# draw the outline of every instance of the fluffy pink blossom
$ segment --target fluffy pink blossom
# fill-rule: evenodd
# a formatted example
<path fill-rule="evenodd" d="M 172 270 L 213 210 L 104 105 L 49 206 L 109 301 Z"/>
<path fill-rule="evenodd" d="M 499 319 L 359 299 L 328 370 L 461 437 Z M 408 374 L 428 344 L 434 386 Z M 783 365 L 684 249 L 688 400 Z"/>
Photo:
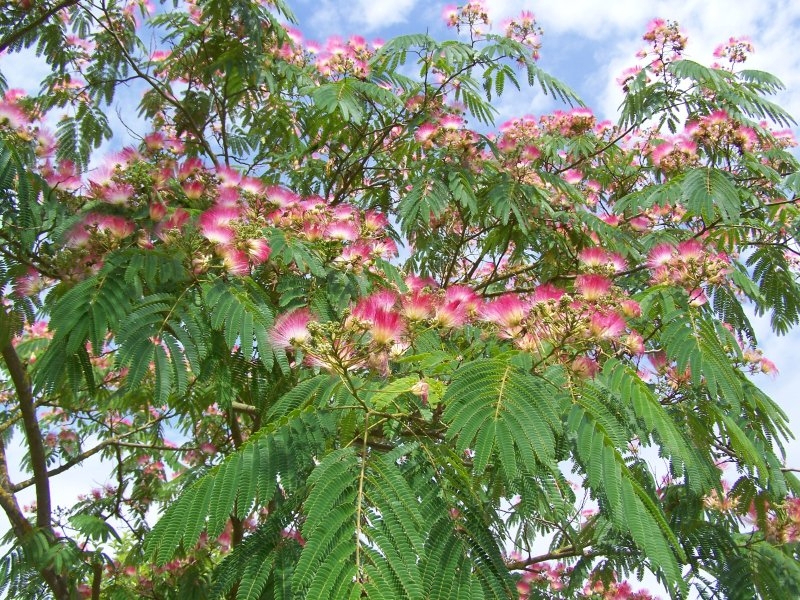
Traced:
<path fill-rule="evenodd" d="M 705 252 L 703 245 L 696 239 L 690 239 L 679 243 L 677 247 L 677 257 L 684 262 L 692 260 L 700 261 L 704 256 Z"/>
<path fill-rule="evenodd" d="M 306 309 L 299 309 L 282 315 L 277 318 L 270 333 L 270 341 L 277 347 L 287 349 L 300 346 L 309 340 L 311 335 L 308 329 L 308 325 L 311 320 L 311 313 Z"/>
<path fill-rule="evenodd" d="M 415 137 L 418 142 L 425 143 L 436 133 L 438 129 L 437 125 L 430 123 L 423 123 L 416 129 Z"/>
<path fill-rule="evenodd" d="M 357 239 L 359 235 L 358 227 L 353 222 L 339 221 L 335 221 L 330 223 L 325 230 L 325 237 L 335 240 L 349 241 L 353 241 Z"/>
<path fill-rule="evenodd" d="M 257 265 L 267 261 L 271 253 L 271 248 L 265 239 L 261 238 L 252 238 L 245 241 L 245 250 L 251 261 L 254 265 Z"/>
<path fill-rule="evenodd" d="M 534 292 L 534 296 L 533 298 L 534 302 L 546 302 L 551 300 L 556 301 L 560 300 L 563 295 L 564 295 L 565 291 L 549 283 L 538 286 Z"/>
<path fill-rule="evenodd" d="M 607 313 L 595 313 L 591 315 L 589 327 L 591 334 L 595 337 L 602 339 L 616 339 L 625 331 L 626 325 L 625 319 L 618 314 L 613 312 Z"/>
<path fill-rule="evenodd" d="M 418 290 L 409 295 L 403 296 L 401 303 L 401 312 L 406 319 L 410 321 L 421 321 L 429 318 L 432 316 L 434 309 L 433 297 L 430 295 Z"/>
<path fill-rule="evenodd" d="M 660 244 L 652 248 L 648 256 L 647 263 L 649 267 L 654 269 L 665 265 L 671 261 L 676 251 L 675 247 L 670 244 Z"/>
<path fill-rule="evenodd" d="M 576 290 L 587 300 L 597 300 L 609 293 L 612 284 L 611 280 L 604 276 L 597 274 L 584 274 L 577 277 L 575 283 Z"/>
<path fill-rule="evenodd" d="M 203 236 L 208 240 L 216 244 L 229 245 L 233 243 L 235 235 L 235 233 L 231 228 L 213 222 L 209 223 L 200 223 L 200 230 Z"/>
<path fill-rule="evenodd" d="M 404 325 L 403 321 L 398 313 L 381 310 L 377 310 L 371 320 L 369 331 L 372 338 L 378 345 L 383 346 L 391 345 L 395 341 L 401 336 L 404 330 Z"/>
<path fill-rule="evenodd" d="M 526 303 L 521 300 L 518 295 L 512 294 L 505 294 L 482 305 L 479 310 L 480 317 L 485 320 L 496 324 L 504 328 L 516 328 L 521 324 L 527 315 L 528 309 Z"/>

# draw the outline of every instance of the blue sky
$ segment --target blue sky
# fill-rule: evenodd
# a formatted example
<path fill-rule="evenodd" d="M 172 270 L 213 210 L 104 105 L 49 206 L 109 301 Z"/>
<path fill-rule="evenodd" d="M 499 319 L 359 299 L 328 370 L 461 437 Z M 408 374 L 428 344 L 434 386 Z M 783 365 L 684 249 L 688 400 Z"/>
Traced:
<path fill-rule="evenodd" d="M 680 3 L 650 0 L 585 0 L 553 1 L 487 0 L 487 8 L 495 24 L 526 9 L 533 11 L 544 30 L 540 64 L 543 68 L 572 86 L 599 117 L 615 120 L 621 94 L 615 80 L 623 69 L 636 63 L 635 52 L 642 46 L 641 35 L 650 19 L 657 17 L 679 21 L 689 38 L 686 57 L 709 63 L 714 46 L 732 36 L 749 36 L 756 50 L 746 66 L 770 71 L 782 79 L 788 89 L 776 100 L 800 120 L 800 51 L 796 48 L 800 34 L 800 2 L 792 0 L 688 0 Z M 401 33 L 425 31 L 436 37 L 449 36 L 440 15 L 445 4 L 416 0 L 290 0 L 305 37 L 323 42 L 330 35 L 361 34 L 368 38 L 388 38 Z M 756 319 L 762 349 L 781 371 L 777 378 L 759 377 L 756 381 L 781 404 L 800 428 L 800 402 L 796 399 L 800 384 L 800 331 L 782 338 L 769 332 L 768 319 Z M 97 460 L 88 460 L 82 473 L 71 472 L 55 479 L 56 489 L 55 502 L 67 505 L 89 487 L 103 483 L 106 471 Z M 508 93 L 494 104 L 499 111 L 498 124 L 513 115 L 540 114 L 559 106 L 538 90 L 525 90 L 519 93 Z M 21 56 L 0 58 L 0 65 L 12 86 L 23 87 L 34 93 L 43 70 L 30 52 Z M 788 466 L 800 467 L 800 441 L 788 444 Z M 133 116 L 138 111 L 128 103 L 115 106 L 124 114 Z M 0 533 L 8 527 L 4 516 L 0 514 Z M 115 140 L 113 146 L 131 142 Z M 12 471 L 12 478 L 24 478 Z"/>

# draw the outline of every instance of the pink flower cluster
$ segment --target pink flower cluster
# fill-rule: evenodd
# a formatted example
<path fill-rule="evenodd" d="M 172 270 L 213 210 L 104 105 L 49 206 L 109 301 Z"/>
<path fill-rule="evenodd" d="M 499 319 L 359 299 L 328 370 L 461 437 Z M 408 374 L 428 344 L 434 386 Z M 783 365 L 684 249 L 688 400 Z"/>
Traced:
<path fill-rule="evenodd" d="M 318 53 L 316 59 L 316 65 L 320 73 L 326 77 L 336 78 L 348 76 L 364 79 L 369 75 L 370 68 L 369 63 L 378 46 L 374 43 L 370 45 L 362 36 L 352 36 L 345 42 L 337 37 L 331 37 L 327 42 L 324 50 Z"/>
<path fill-rule="evenodd" d="M 701 305 L 708 301 L 702 286 L 711 283 L 718 283 L 724 280 L 730 269 L 730 263 L 727 256 L 708 249 L 696 239 L 691 239 L 675 244 L 659 244 L 652 249 L 649 254 L 647 264 L 651 271 L 651 280 L 654 285 L 663 284 L 676 285 L 685 288 L 690 296 L 691 303 L 695 305 Z"/>
<path fill-rule="evenodd" d="M 410 276 L 407 280 L 408 293 L 402 295 L 390 290 L 381 290 L 361 299 L 350 307 L 349 313 L 342 323 L 319 323 L 308 309 L 301 309 L 279 316 L 270 334 L 272 343 L 277 347 L 289 350 L 296 349 L 305 352 L 307 364 L 335 371 L 370 368 L 384 375 L 389 373 L 389 360 L 403 355 L 418 333 L 432 326 L 446 331 L 463 325 L 476 316 L 480 300 L 472 290 L 463 286 L 453 286 L 445 290 L 438 289 L 432 281 Z"/>
<path fill-rule="evenodd" d="M 460 7 L 453 5 L 447 5 L 443 10 L 442 15 L 448 27 L 454 27 L 458 29 L 465 27 L 470 29 L 476 33 L 480 34 L 480 25 L 490 25 L 490 19 L 486 7 L 483 0 L 470 0 Z"/>
<path fill-rule="evenodd" d="M 7 91 L 0 101 L 0 131 L 7 129 L 16 134 L 30 140 L 31 132 L 25 129 L 32 123 L 32 119 L 26 114 L 19 101 L 25 94 L 22 90 L 11 90 Z"/>
<path fill-rule="evenodd" d="M 599 367 L 595 355 L 600 346 L 608 345 L 633 355 L 640 355 L 645 349 L 640 335 L 629 328 L 626 319 L 639 316 L 640 310 L 636 302 L 624 296 L 604 274 L 588 272 L 577 276 L 573 294 L 548 284 L 539 286 L 532 295 L 508 293 L 483 301 L 468 287 L 456 285 L 443 290 L 431 282 L 412 277 L 407 280 L 409 292 L 401 296 L 390 290 L 378 291 L 356 302 L 341 323 L 318 323 L 308 309 L 301 309 L 279 316 L 270 335 L 274 346 L 288 350 L 302 350 L 307 364 L 333 370 L 369 368 L 388 375 L 390 360 L 404 353 L 419 332 L 432 328 L 445 334 L 453 329 L 469 324 L 481 327 L 510 342 L 516 347 L 544 359 L 551 357 L 567 363 L 579 374 L 593 376 Z M 596 270 L 614 270 L 617 256 L 607 255 L 598 259 Z"/>
<path fill-rule="evenodd" d="M 509 294 L 488 301 L 479 309 L 480 319 L 494 326 L 499 337 L 511 340 L 516 347 L 544 359 L 557 349 L 564 355 L 559 358 L 568 362 L 582 375 L 593 376 L 597 371 L 598 366 L 595 356 L 598 349 L 607 344 L 633 355 L 639 355 L 645 350 L 641 336 L 628 327 L 627 319 L 640 315 L 639 305 L 613 286 L 611 279 L 599 273 L 584 273 L 576 277 L 574 291 L 570 294 L 549 284 L 541 285 L 527 298 Z"/>
<path fill-rule="evenodd" d="M 504 30 L 505 36 L 522 44 L 531 49 L 532 58 L 536 61 L 539 57 L 539 51 L 542 45 L 541 38 L 543 31 L 541 27 L 537 24 L 534 14 L 529 11 L 522 11 L 518 17 L 509 20 L 504 23 Z"/>
<path fill-rule="evenodd" d="M 740 152 L 752 150 L 759 141 L 756 131 L 734 120 L 723 110 L 718 110 L 687 125 L 685 131 L 693 139 L 704 146 L 710 148 L 721 148 L 729 146 L 737 148 Z"/>
<path fill-rule="evenodd" d="M 699 163 L 699 157 L 697 153 L 697 143 L 687 135 L 683 134 L 675 135 L 659 139 L 657 144 L 651 147 L 650 152 L 650 158 L 653 163 L 666 173 L 671 173 L 680 172 L 685 169 L 695 165 Z"/>
<path fill-rule="evenodd" d="M 561 563 L 553 564 L 545 562 L 533 564 L 525 568 L 516 584 L 521 600 L 531 600 L 540 596 L 543 592 L 553 594 L 560 598 L 567 587 L 572 573 L 572 568 Z M 635 591 L 629 582 L 625 581 L 619 582 L 614 574 L 596 572 L 592 573 L 586 585 L 570 597 L 580 600 L 658 600 L 644 589 Z"/>
<path fill-rule="evenodd" d="M 754 47 L 751 41 L 746 37 L 730 37 L 728 41 L 717 46 L 713 52 L 714 58 L 723 58 L 727 59 L 731 66 L 745 62 L 750 54 L 754 53 Z"/>
<path fill-rule="evenodd" d="M 682 32 L 676 22 L 656 18 L 649 23 L 647 31 L 643 36 L 643 40 L 650 43 L 650 48 L 639 50 L 638 57 L 649 59 L 649 69 L 657 75 L 663 72 L 667 64 L 681 59 L 688 39 Z"/>
<path fill-rule="evenodd" d="M 560 110 L 555 110 L 552 114 L 541 117 L 542 127 L 545 131 L 562 135 L 566 137 L 574 137 L 592 131 L 597 122 L 596 118 L 590 109 L 585 107 L 577 107 L 565 112 Z"/>
<path fill-rule="evenodd" d="M 370 267 L 377 258 L 392 258 L 398 253 L 394 241 L 386 235 L 386 217 L 374 211 L 361 211 L 343 203 L 334 207 L 320 197 L 303 198 L 280 186 L 269 187 L 228 167 L 208 168 L 196 157 L 177 162 L 168 138 L 161 134 L 147 136 L 142 153 L 130 148 L 112 156 L 83 182 L 79 176 L 72 188 L 79 201 L 101 205 L 85 214 L 67 235 L 67 247 L 76 257 L 74 264 L 100 265 L 106 252 L 125 245 L 136 244 L 143 248 L 151 248 L 158 244 L 180 244 L 194 231 L 208 244 L 193 253 L 193 269 L 199 273 L 218 266 L 234 275 L 245 275 L 269 259 L 272 252 L 264 233 L 273 228 L 316 245 L 326 253 L 326 259 L 343 269 L 361 270 Z M 20 290 L 35 290 L 37 281 L 27 278 L 18 283 Z"/>
<path fill-rule="evenodd" d="M 787 498 L 782 505 L 770 515 L 767 528 L 765 533 L 770 539 L 775 540 L 781 543 L 795 543 L 800 542 L 800 498 Z"/>

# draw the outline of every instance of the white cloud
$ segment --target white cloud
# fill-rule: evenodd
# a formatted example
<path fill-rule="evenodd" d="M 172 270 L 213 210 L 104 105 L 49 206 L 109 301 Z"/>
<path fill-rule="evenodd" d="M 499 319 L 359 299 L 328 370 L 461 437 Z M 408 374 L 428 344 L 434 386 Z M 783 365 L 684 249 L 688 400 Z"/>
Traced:
<path fill-rule="evenodd" d="M 359 0 L 354 4 L 348 4 L 354 7 L 354 12 L 350 15 L 352 22 L 365 26 L 368 32 L 379 28 L 407 22 L 411 12 L 415 7 L 417 0 L 395 0 L 391 2 L 377 2 L 373 0 Z"/>

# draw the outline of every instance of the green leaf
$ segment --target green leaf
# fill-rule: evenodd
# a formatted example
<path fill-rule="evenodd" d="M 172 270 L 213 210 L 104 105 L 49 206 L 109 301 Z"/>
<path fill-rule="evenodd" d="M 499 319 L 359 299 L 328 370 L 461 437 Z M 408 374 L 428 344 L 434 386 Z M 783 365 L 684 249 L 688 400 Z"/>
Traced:
<path fill-rule="evenodd" d="M 464 365 L 455 374 L 442 400 L 446 408 L 442 419 L 449 424 L 447 439 L 457 439 L 456 446 L 461 453 L 472 447 L 475 452 L 475 473 L 480 476 L 493 456 L 509 479 L 513 479 L 523 464 L 547 463 L 554 457 L 555 435 L 562 428 L 557 415 L 557 401 L 561 393 L 541 379 L 528 374 L 510 362 L 500 359 L 480 359 Z"/>
<path fill-rule="evenodd" d="M 737 189 L 731 181 L 730 176 L 720 170 L 709 167 L 707 168 L 690 170 L 683 178 L 682 189 L 687 208 L 690 213 L 701 216 L 708 225 L 719 219 L 725 223 L 735 223 L 739 221 L 741 210 L 741 203 Z"/>
<path fill-rule="evenodd" d="M 601 494 L 607 504 L 612 522 L 620 532 L 629 534 L 650 560 L 650 568 L 662 572 L 668 584 L 680 589 L 686 586 L 677 560 L 687 560 L 677 538 L 670 528 L 662 511 L 628 468 L 614 441 L 592 411 L 579 404 L 574 404 L 568 419 L 568 428 L 576 434 L 577 459 L 587 473 L 587 485 L 597 494 Z"/>

